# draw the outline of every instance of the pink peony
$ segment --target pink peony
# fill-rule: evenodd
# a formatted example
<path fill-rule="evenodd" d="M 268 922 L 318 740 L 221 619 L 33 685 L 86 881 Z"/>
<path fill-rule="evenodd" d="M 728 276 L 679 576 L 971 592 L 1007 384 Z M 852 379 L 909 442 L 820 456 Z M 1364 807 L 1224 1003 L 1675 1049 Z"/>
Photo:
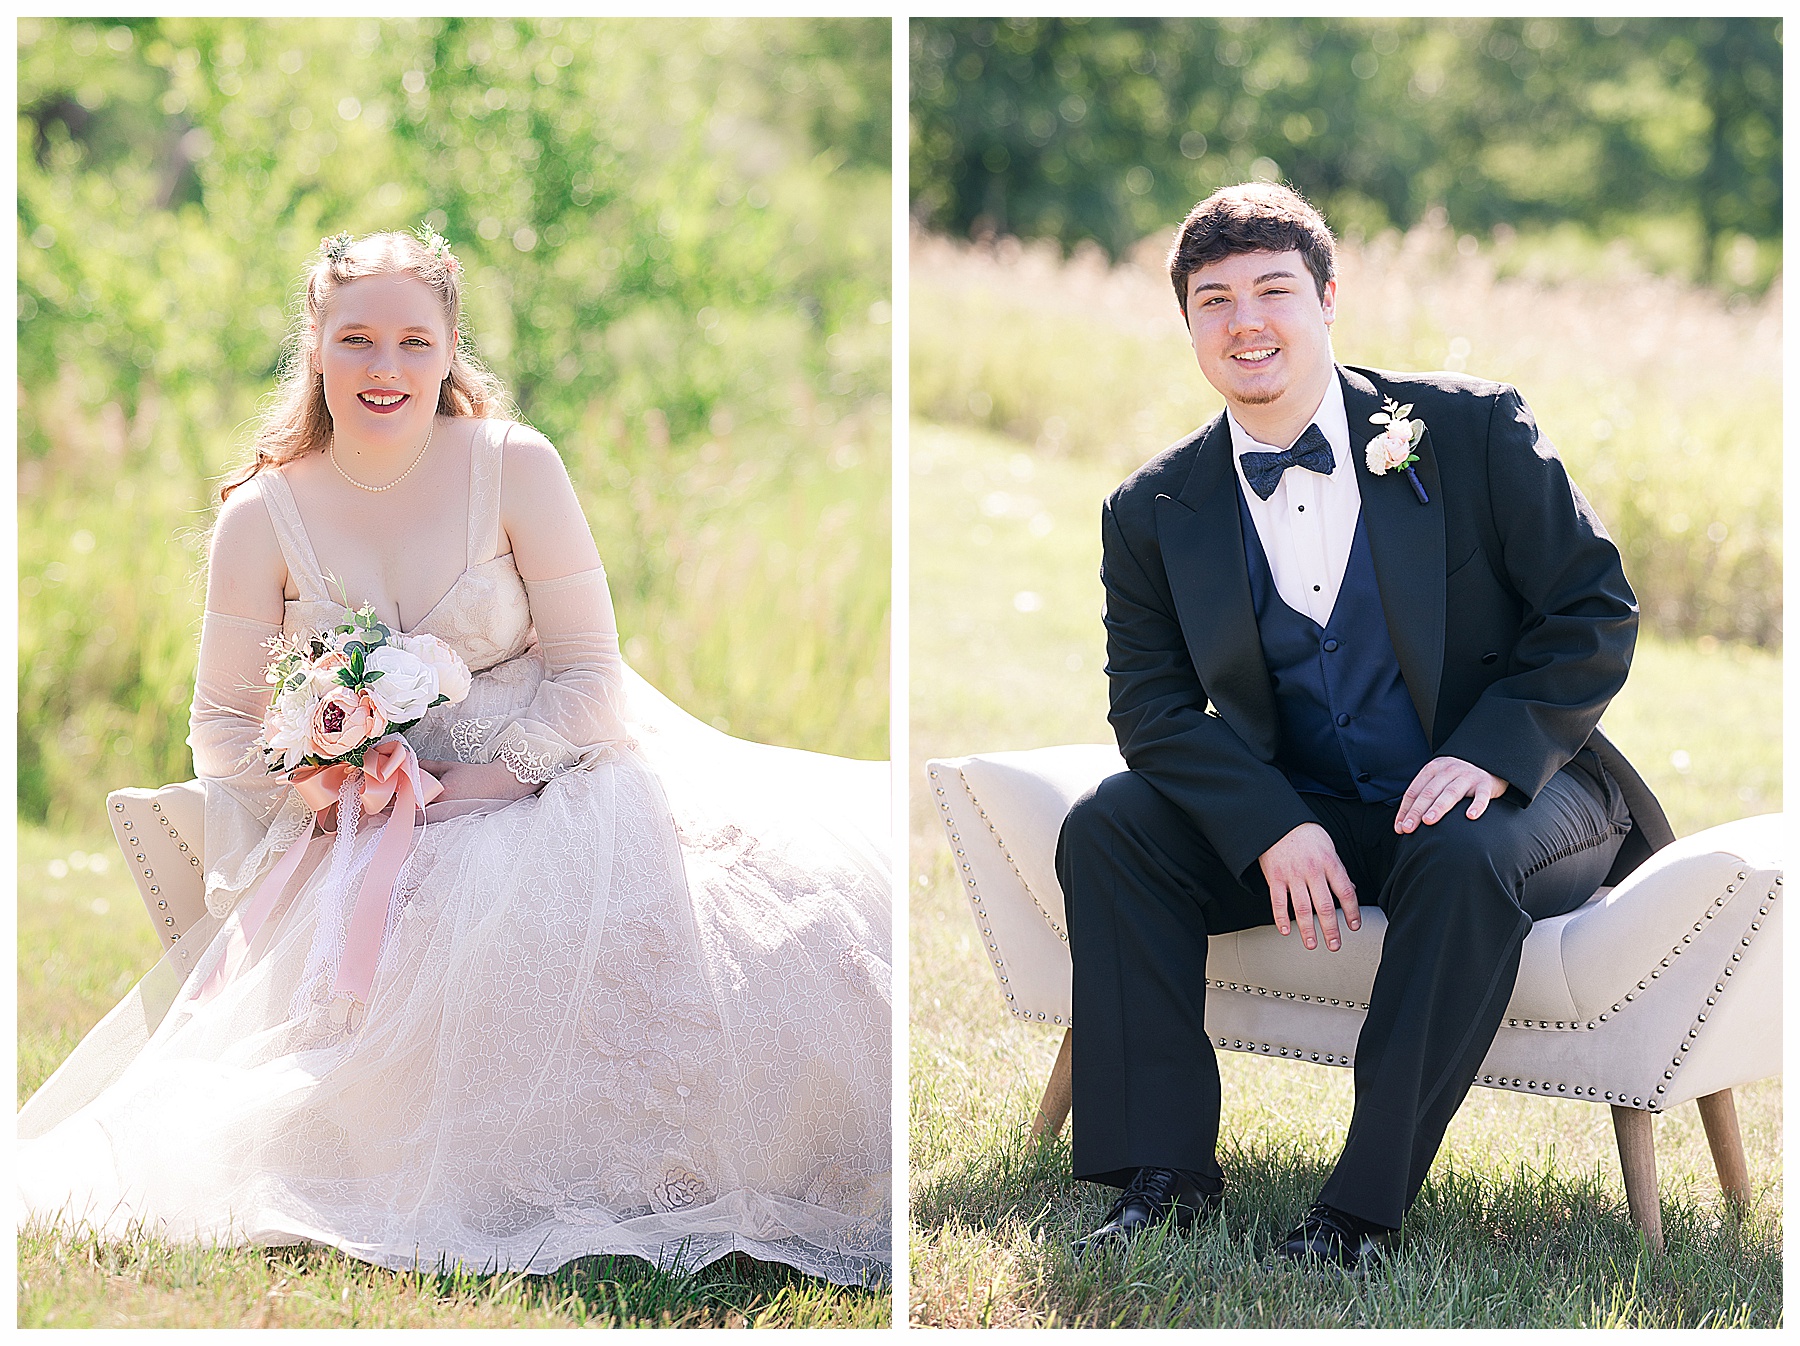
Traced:
<path fill-rule="evenodd" d="M 327 691 L 314 706 L 309 731 L 313 755 L 326 759 L 340 758 L 387 731 L 387 720 L 365 693 L 353 691 L 340 685 Z"/>

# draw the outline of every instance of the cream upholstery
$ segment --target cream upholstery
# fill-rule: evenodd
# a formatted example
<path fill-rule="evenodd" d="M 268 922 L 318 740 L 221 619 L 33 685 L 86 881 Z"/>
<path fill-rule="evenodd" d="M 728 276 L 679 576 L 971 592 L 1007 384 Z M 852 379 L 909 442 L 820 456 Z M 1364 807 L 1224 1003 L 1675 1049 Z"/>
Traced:
<path fill-rule="evenodd" d="M 135 787 L 114 790 L 107 797 L 107 815 L 116 839 L 166 951 L 206 912 L 202 868 L 206 795 L 200 781 L 188 781 L 152 789 Z"/>
<path fill-rule="evenodd" d="M 1525 944 L 1517 987 L 1478 1081 L 1487 1086 L 1655 1111 L 1780 1073 L 1781 817 L 1770 815 L 1725 824 L 1676 842 L 1572 914 L 1536 923 Z M 1125 763 L 1111 746 L 1073 745 L 933 761 L 927 764 L 933 799 L 950 836 L 957 871 L 1011 1014 L 1035 1022 L 1069 1024 L 1070 965 L 1061 891 L 1054 872 L 1055 843 L 1063 818 L 1077 798 Z M 1206 1022 L 1218 1047 L 1339 1065 L 1351 1065 L 1387 921 L 1373 907 L 1337 954 L 1312 951 L 1266 927 L 1211 939 Z"/>

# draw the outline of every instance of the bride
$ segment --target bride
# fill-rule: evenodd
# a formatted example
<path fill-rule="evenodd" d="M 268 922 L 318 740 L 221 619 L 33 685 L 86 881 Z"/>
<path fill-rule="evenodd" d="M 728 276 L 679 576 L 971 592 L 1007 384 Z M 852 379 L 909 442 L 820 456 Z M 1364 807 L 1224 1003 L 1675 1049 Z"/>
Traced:
<path fill-rule="evenodd" d="M 889 1266 L 889 899 L 885 768 L 732 740 L 680 712 L 623 665 L 601 559 L 556 450 L 538 433 L 504 418 L 505 392 L 460 344 L 460 264 L 430 230 L 328 239 L 307 275 L 296 349 L 249 466 L 225 487 L 212 545 L 189 743 L 206 793 L 206 917 L 187 939 L 208 944 L 179 979 L 164 966 L 92 1033 L 19 1115 L 23 1215 L 87 1221 L 114 1237 L 141 1232 L 200 1242 L 323 1243 L 378 1265 L 549 1271 L 578 1256 L 613 1252 L 691 1268 L 737 1251 L 847 1284 L 879 1281 Z M 391 890 L 375 973 L 360 1013 L 345 1017 L 332 989 L 355 893 L 386 819 L 312 807 L 259 757 L 270 637 L 325 632 L 365 603 L 393 633 L 436 636 L 473 672 L 465 699 L 432 709 L 405 736 L 440 787 Z M 272 904 L 250 897 L 293 846 L 300 861 Z"/>

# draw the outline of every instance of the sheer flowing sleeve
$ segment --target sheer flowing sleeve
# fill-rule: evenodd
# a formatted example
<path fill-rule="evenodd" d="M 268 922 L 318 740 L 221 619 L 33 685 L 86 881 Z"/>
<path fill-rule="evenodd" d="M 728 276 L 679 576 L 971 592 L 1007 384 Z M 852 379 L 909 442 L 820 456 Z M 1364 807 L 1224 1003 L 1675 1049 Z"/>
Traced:
<path fill-rule="evenodd" d="M 520 781 L 539 785 L 566 771 L 588 767 L 611 758 L 618 747 L 632 744 L 625 719 L 623 667 L 614 611 L 603 567 L 597 567 L 555 579 L 525 581 L 527 595 L 547 675 L 532 699 L 516 717 L 496 725 L 474 719 L 458 725 L 466 740 L 457 747 L 466 760 L 503 762 Z"/>
<path fill-rule="evenodd" d="M 283 781 L 269 772 L 254 749 L 269 691 L 263 677 L 269 656 L 264 642 L 281 632 L 279 625 L 208 610 L 204 615 L 188 739 L 196 772 L 206 791 L 205 882 L 209 910 L 222 915 L 252 882 L 270 857 L 310 829 L 311 813 Z"/>
<path fill-rule="evenodd" d="M 268 771 L 254 747 L 270 692 L 262 677 L 269 657 L 265 642 L 280 634 L 280 627 L 253 619 L 209 611 L 204 613 L 188 741 L 198 776 L 232 795 L 252 815 L 265 822 L 278 806 L 286 786 Z"/>

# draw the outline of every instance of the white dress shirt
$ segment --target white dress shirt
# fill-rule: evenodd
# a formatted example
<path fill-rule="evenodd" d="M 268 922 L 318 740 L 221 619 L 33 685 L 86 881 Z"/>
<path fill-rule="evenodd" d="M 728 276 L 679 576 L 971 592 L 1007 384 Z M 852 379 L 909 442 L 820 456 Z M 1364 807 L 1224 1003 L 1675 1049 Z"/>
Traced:
<path fill-rule="evenodd" d="M 1313 420 L 1334 451 L 1335 468 L 1328 476 L 1297 465 L 1286 470 L 1272 495 L 1265 502 L 1251 489 L 1244 474 L 1242 455 L 1247 452 L 1278 452 L 1289 446 L 1259 443 L 1227 412 L 1239 485 L 1269 565 L 1278 594 L 1287 605 L 1324 626 L 1330 618 L 1345 572 L 1360 511 L 1360 498 L 1341 383 L 1335 371 Z"/>

